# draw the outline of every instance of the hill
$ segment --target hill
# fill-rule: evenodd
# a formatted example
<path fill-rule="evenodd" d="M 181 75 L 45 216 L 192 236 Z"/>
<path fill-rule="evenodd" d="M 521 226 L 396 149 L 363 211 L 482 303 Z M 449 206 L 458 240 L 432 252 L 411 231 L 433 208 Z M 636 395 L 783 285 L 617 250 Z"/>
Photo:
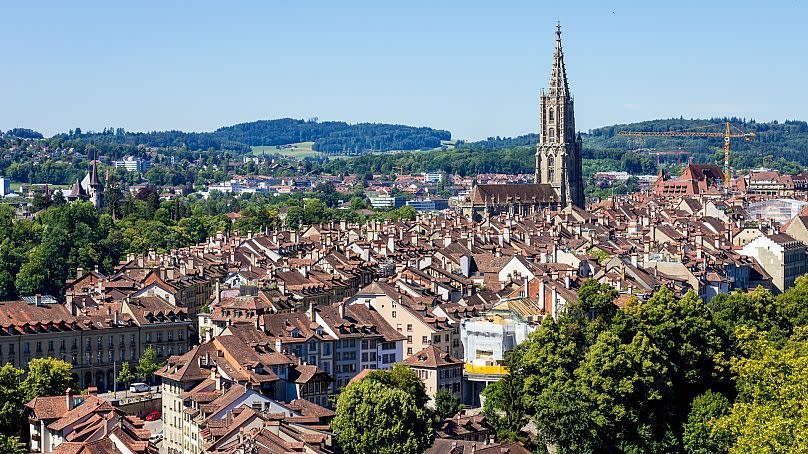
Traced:
<path fill-rule="evenodd" d="M 284 119 L 263 120 L 223 127 L 211 132 L 156 131 L 150 132 L 130 132 L 120 128 L 106 128 L 101 132 L 83 132 L 79 129 L 55 136 L 56 139 L 77 140 L 98 145 L 141 145 L 151 147 L 184 147 L 190 150 L 232 150 L 248 152 L 252 146 L 272 146 L 313 141 L 312 150 L 325 154 L 352 155 L 376 151 L 433 149 L 441 146 L 441 140 L 451 140 L 451 132 L 425 127 L 372 123 L 320 122 L 316 120 Z"/>
<path fill-rule="evenodd" d="M 659 150 L 682 149 L 691 153 L 695 162 L 723 162 L 723 138 L 626 137 L 617 135 L 617 131 L 654 131 L 717 130 L 723 122 L 728 121 L 741 130 L 755 132 L 758 137 L 751 141 L 737 140 L 733 142 L 732 165 L 738 169 L 766 166 L 793 173 L 808 165 L 808 124 L 803 121 L 761 123 L 734 118 L 696 119 L 680 119 L 664 119 L 603 127 L 582 133 L 583 143 L 584 173 L 588 175 L 601 170 L 623 170 L 636 174 L 654 174 L 657 170 L 656 157 L 639 149 L 655 148 Z M 539 138 L 537 133 L 514 137 L 493 137 L 477 142 L 458 142 L 456 149 L 435 151 L 427 153 L 404 153 L 390 156 L 366 155 L 347 164 L 334 160 L 324 164 L 326 170 L 383 173 L 402 166 L 405 172 L 444 171 L 451 174 L 472 175 L 491 172 L 506 173 L 533 173 L 535 148 Z"/>

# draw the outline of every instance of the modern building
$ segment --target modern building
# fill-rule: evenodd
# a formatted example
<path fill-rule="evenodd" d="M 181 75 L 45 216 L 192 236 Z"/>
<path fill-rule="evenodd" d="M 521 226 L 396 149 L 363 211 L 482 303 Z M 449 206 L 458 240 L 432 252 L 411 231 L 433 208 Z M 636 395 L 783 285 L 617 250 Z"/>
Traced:
<path fill-rule="evenodd" d="M 437 184 L 444 180 L 444 174 L 442 173 L 424 173 L 422 174 L 425 185 L 426 184 Z"/>
<path fill-rule="evenodd" d="M 448 199 L 438 198 L 431 198 L 433 199 L 415 200 L 406 201 L 406 205 L 414 208 L 415 210 L 420 212 L 437 211 L 443 210 L 448 208 Z"/>
<path fill-rule="evenodd" d="M 144 172 L 151 167 L 151 162 L 134 157 L 126 156 L 122 160 L 116 161 L 111 162 L 115 168 L 122 168 L 129 172 Z"/>
<path fill-rule="evenodd" d="M 10 194 L 11 194 L 10 185 L 10 180 L 4 177 L 0 177 L 0 198 L 3 198 Z"/>
<path fill-rule="evenodd" d="M 402 207 L 405 203 L 405 198 L 398 196 L 394 196 L 383 193 L 368 193 L 368 199 L 372 207 L 378 209 L 393 209 Z"/>

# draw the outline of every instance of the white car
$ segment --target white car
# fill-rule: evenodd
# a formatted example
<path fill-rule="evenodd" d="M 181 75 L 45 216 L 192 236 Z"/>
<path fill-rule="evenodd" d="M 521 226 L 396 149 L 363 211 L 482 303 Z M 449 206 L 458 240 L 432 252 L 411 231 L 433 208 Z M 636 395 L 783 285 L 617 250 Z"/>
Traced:
<path fill-rule="evenodd" d="M 156 443 L 162 440 L 163 438 L 163 434 L 161 431 L 160 433 L 156 433 L 150 436 L 150 440 L 152 443 Z"/>
<path fill-rule="evenodd" d="M 145 383 L 131 383 L 129 389 L 129 391 L 134 393 L 149 392 L 151 389 L 149 385 Z"/>

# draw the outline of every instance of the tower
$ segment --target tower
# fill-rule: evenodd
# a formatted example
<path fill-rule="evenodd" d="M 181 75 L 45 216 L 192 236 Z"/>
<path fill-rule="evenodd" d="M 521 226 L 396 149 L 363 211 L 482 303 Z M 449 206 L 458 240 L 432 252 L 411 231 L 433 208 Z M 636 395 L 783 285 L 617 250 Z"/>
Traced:
<path fill-rule="evenodd" d="M 559 22 L 556 31 L 556 42 L 552 68 L 547 91 L 542 90 L 540 94 L 540 141 L 537 147 L 535 182 L 550 184 L 557 195 L 561 207 L 566 207 L 570 204 L 584 208 L 584 198 L 581 154 L 582 146 L 580 134 L 576 138 L 573 101 L 568 85 L 561 42 L 561 30 Z"/>

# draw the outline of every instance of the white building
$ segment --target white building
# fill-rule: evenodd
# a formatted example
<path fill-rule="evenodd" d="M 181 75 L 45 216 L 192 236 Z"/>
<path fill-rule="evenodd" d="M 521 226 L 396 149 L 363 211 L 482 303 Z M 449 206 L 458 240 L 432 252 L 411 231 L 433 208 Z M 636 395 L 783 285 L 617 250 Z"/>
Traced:
<path fill-rule="evenodd" d="M 442 173 L 422 173 L 423 178 L 425 184 L 436 184 L 441 182 L 444 178 L 444 174 Z"/>
<path fill-rule="evenodd" d="M 126 156 L 121 160 L 117 161 L 113 161 L 112 164 L 117 168 L 123 168 L 129 172 L 142 172 L 148 170 L 151 166 L 151 162 L 134 157 Z"/>
<path fill-rule="evenodd" d="M 10 180 L 6 178 L 2 177 L 0 177 L 0 198 L 1 198 L 5 197 L 11 193 L 10 186 Z"/>

